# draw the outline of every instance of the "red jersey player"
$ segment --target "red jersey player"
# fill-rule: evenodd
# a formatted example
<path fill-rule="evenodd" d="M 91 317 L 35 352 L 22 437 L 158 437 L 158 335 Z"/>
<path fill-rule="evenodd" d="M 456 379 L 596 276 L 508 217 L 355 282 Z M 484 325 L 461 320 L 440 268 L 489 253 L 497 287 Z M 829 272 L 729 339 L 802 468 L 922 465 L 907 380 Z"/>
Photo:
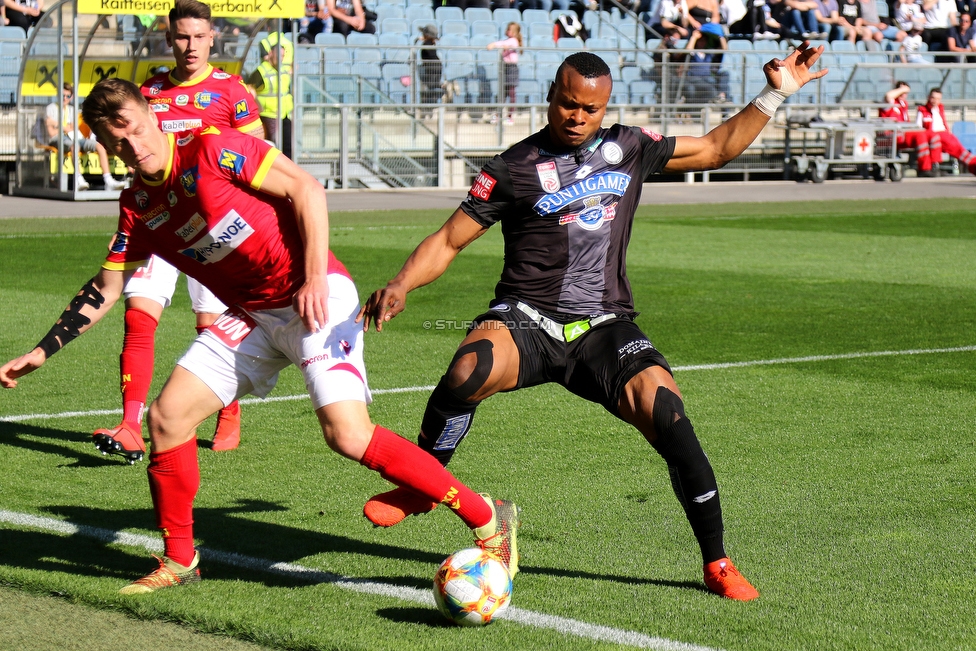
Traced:
<path fill-rule="evenodd" d="M 455 479 L 435 458 L 393 432 L 372 424 L 366 407 L 370 399 L 363 359 L 363 330 L 355 321 L 359 308 L 357 291 L 347 271 L 328 249 L 328 221 L 325 190 L 313 178 L 262 140 L 211 127 L 191 133 L 165 134 L 159 128 L 144 97 L 131 82 L 110 78 L 95 85 L 84 105 L 83 116 L 105 145 L 137 172 L 134 184 L 121 195 L 118 234 L 105 264 L 72 301 L 51 330 L 31 352 L 0 367 L 0 384 L 11 389 L 20 377 L 40 367 L 55 352 L 101 319 L 121 295 L 125 276 L 154 254 L 207 284 L 231 309 L 199 336 L 183 356 L 150 409 L 149 483 L 158 526 L 163 532 L 165 555 L 157 569 L 120 590 L 129 595 L 199 581 L 199 553 L 194 549 L 192 504 L 200 483 L 195 427 L 218 409 L 245 394 L 266 395 L 273 387 L 280 370 L 293 363 L 300 368 L 327 443 L 333 450 L 430 499 L 450 506 L 474 532 L 476 543 L 507 561 L 517 559 L 518 509 L 511 501 L 483 498 Z"/>
<path fill-rule="evenodd" d="M 938 135 L 931 134 L 923 130 L 917 131 L 905 131 L 897 133 L 897 148 L 914 147 L 916 151 L 918 175 L 927 177 L 939 174 L 939 166 L 942 156 L 941 140 Z M 904 81 L 897 81 L 892 89 L 885 94 L 885 100 L 888 106 L 879 111 L 879 116 L 903 123 L 909 122 L 909 117 L 907 96 L 910 91 L 910 85 Z"/>
<path fill-rule="evenodd" d="M 177 64 L 172 72 L 156 74 L 143 84 L 142 89 L 164 132 L 175 132 L 206 126 L 233 129 L 263 138 L 264 134 L 257 105 L 240 77 L 216 69 L 208 63 L 210 48 L 214 45 L 210 6 L 194 0 L 177 0 L 169 14 L 169 29 L 166 36 Z M 126 305 L 125 332 L 120 360 L 121 388 L 123 396 L 123 418 L 121 424 L 113 428 L 98 429 L 94 433 L 94 444 L 103 452 L 121 454 L 131 462 L 142 458 L 145 449 L 142 437 L 142 418 L 153 374 L 155 330 L 164 308 L 170 304 L 179 273 L 176 268 L 153 256 L 145 267 L 136 271 L 124 289 Z M 198 332 L 213 323 L 226 308 L 208 289 L 189 276 L 188 286 Z M 240 441 L 240 406 L 235 402 L 220 411 L 212 447 L 216 451 L 235 449 Z"/>

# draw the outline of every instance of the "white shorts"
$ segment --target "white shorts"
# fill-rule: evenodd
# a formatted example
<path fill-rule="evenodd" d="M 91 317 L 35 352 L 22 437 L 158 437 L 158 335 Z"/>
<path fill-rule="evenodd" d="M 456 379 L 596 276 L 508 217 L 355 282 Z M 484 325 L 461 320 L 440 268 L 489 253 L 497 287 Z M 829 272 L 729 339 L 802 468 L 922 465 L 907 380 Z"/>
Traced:
<path fill-rule="evenodd" d="M 230 309 L 196 339 L 178 364 L 202 380 L 221 400 L 225 406 L 244 395 L 266 396 L 275 386 L 280 370 L 291 364 L 298 366 L 304 378 L 314 409 L 339 401 L 352 400 L 369 404 L 371 400 L 363 357 L 363 332 L 361 324 L 354 322 L 360 309 L 356 287 L 350 278 L 340 274 L 329 274 L 328 325 L 317 333 L 310 333 L 292 307 L 248 312 Z"/>
<path fill-rule="evenodd" d="M 153 255 L 146 265 L 137 269 L 127 282 L 123 290 L 124 299 L 135 297 L 145 298 L 155 301 L 165 308 L 169 306 L 174 293 L 179 271 L 169 263 Z M 188 277 L 188 287 L 193 313 L 221 314 L 228 308 L 211 291 L 194 279 Z"/>

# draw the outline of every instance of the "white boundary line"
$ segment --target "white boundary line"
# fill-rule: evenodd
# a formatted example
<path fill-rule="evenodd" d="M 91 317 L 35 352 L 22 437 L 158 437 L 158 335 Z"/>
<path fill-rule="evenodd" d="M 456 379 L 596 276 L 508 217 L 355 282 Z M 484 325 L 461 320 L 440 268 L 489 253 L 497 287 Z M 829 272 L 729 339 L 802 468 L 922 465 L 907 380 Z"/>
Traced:
<path fill-rule="evenodd" d="M 709 370 L 716 370 L 757 366 L 844 360 L 879 357 L 970 352 L 976 351 L 976 345 L 956 347 L 923 349 L 912 349 L 897 351 L 874 351 L 760 360 L 677 366 L 671 367 L 674 372 Z M 0 422 L 18 422 L 30 420 L 39 420 L 96 416 L 121 414 L 121 409 L 107 409 L 103 410 L 71 411 L 42 414 L 25 414 L 0 417 Z M 268 398 L 250 398 L 241 400 L 241 404 L 261 404 L 277 402 L 287 402 L 308 399 L 307 393 L 298 395 L 275 396 Z M 371 390 L 372 395 L 377 395 L 433 391 L 434 385 L 418 386 Z"/>
<path fill-rule="evenodd" d="M 280 562 L 199 547 L 200 555 L 208 561 L 285 576 L 310 583 L 326 583 L 355 592 L 390 597 L 434 608 L 434 602 L 431 591 L 353 578 L 292 563 Z M 715 649 L 643 634 L 638 632 L 593 624 L 518 608 L 511 607 L 500 617 L 523 625 L 552 630 L 559 633 L 593 640 L 661 651 L 719 651 Z M 0 522 L 67 535 L 79 535 L 108 543 L 143 548 L 151 552 L 162 553 L 163 545 L 159 538 L 76 524 L 51 518 L 0 510 Z"/>

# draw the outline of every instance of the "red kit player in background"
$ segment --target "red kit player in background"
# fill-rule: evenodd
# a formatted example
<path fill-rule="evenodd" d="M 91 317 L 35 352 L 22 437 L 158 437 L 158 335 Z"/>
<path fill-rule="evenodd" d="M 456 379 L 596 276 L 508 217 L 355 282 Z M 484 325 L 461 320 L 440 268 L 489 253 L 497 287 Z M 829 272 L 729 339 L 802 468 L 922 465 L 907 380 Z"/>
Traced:
<path fill-rule="evenodd" d="M 166 36 L 177 64 L 172 72 L 162 72 L 148 79 L 141 87 L 164 132 L 176 132 L 214 125 L 224 131 L 232 129 L 262 138 L 264 133 L 257 105 L 240 77 L 214 68 L 208 61 L 214 38 L 210 7 L 196 0 L 177 0 L 169 14 L 169 27 Z M 155 331 L 164 308 L 171 302 L 179 272 L 176 268 L 154 256 L 134 274 L 125 287 L 125 331 L 120 363 L 123 418 L 119 426 L 95 430 L 94 443 L 103 452 L 123 455 L 131 462 L 141 459 L 145 450 L 142 434 L 142 419 L 153 375 Z M 189 276 L 187 280 L 198 333 L 210 326 L 227 307 L 208 289 Z M 218 451 L 237 448 L 240 438 L 240 406 L 236 401 L 219 411 L 212 449 Z"/>

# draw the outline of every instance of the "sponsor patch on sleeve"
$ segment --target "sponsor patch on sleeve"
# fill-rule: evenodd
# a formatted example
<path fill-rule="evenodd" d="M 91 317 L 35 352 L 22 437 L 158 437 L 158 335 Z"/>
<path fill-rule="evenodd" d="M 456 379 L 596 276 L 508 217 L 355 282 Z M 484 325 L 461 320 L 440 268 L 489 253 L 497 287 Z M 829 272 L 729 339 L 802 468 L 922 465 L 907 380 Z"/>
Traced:
<path fill-rule="evenodd" d="M 663 136 L 660 134 L 649 129 L 645 127 L 641 127 L 641 131 L 647 136 L 653 140 L 658 141 L 662 140 Z"/>
<path fill-rule="evenodd" d="M 494 178 L 482 171 L 478 175 L 475 179 L 469 191 L 472 196 L 484 200 L 488 200 L 497 182 Z"/>
<path fill-rule="evenodd" d="M 246 99 L 242 99 L 235 104 L 235 119 L 239 121 L 249 115 L 249 110 L 248 103 Z"/>
<path fill-rule="evenodd" d="M 218 160 L 219 167 L 232 171 L 236 174 L 240 174 L 246 159 L 244 155 L 226 148 L 221 150 Z"/>

